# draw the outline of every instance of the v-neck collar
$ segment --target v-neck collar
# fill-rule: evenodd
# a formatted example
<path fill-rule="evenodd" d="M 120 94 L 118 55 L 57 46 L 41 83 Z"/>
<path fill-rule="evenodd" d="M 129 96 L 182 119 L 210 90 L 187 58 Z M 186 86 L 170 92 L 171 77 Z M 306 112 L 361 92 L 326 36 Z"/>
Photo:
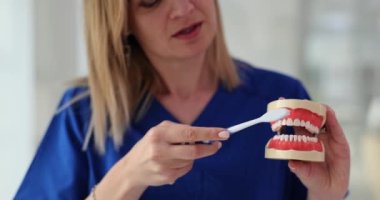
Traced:
<path fill-rule="evenodd" d="M 216 111 L 218 107 L 220 102 L 219 97 L 221 94 L 222 90 L 224 90 L 223 85 L 219 84 L 216 91 L 214 93 L 206 104 L 206 105 L 201 112 L 190 125 L 193 126 L 200 126 L 211 119 L 215 117 Z M 159 102 L 157 98 L 153 97 L 151 107 L 157 109 L 156 112 L 159 116 L 158 115 L 158 120 L 169 120 L 177 123 L 181 123 L 166 107 Z"/>

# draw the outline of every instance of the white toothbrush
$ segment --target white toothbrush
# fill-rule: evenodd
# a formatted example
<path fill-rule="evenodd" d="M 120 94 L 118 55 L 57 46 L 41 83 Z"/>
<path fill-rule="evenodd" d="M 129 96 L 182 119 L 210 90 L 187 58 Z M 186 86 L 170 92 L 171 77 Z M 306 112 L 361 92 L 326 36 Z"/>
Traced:
<path fill-rule="evenodd" d="M 259 123 L 266 122 L 270 122 L 278 120 L 283 118 L 288 115 L 289 115 L 289 111 L 285 108 L 280 108 L 278 109 L 270 110 L 258 118 L 232 126 L 228 128 L 227 129 L 227 130 L 231 135 L 239 131 L 254 125 Z"/>

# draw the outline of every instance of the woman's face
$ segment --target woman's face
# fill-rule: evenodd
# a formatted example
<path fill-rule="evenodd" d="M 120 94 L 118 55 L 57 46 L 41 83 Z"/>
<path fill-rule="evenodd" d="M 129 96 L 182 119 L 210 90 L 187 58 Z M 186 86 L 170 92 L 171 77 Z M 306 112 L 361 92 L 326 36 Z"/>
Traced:
<path fill-rule="evenodd" d="M 168 59 L 185 59 L 205 53 L 215 36 L 217 28 L 216 10 L 214 0 L 131 0 L 129 11 L 131 12 L 131 23 L 132 33 L 137 39 L 149 58 Z"/>

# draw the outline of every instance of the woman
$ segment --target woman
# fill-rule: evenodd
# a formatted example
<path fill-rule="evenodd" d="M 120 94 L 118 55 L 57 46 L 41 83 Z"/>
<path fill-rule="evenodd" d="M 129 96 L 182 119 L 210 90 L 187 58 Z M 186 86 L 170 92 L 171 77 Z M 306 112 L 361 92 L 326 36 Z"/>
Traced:
<path fill-rule="evenodd" d="M 319 135 L 326 145 L 326 163 L 313 163 L 264 160 L 264 145 L 272 135 L 267 123 L 247 129 L 231 138 L 224 128 L 256 117 L 265 112 L 267 103 L 278 98 L 310 98 L 298 80 L 280 74 L 252 67 L 245 63 L 232 60 L 226 49 L 223 37 L 217 0 L 137 0 L 123 1 L 85 0 L 85 7 L 89 64 L 89 78 L 81 82 L 85 86 L 77 86 L 66 92 L 60 105 L 60 109 L 54 117 L 29 170 L 17 194 L 15 199 L 34 198 L 63 199 L 184 199 L 306 199 L 342 199 L 348 188 L 349 170 L 349 146 L 331 108 L 328 111 L 326 133 Z M 213 141 L 207 145 L 200 141 Z"/>

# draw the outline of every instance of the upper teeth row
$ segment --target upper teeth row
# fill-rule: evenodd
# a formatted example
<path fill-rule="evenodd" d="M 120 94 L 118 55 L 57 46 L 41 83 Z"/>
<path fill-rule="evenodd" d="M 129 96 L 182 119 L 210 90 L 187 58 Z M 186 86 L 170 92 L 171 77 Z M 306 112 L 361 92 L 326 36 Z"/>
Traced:
<path fill-rule="evenodd" d="M 277 130 L 279 130 L 281 126 L 296 126 L 305 127 L 309 132 L 317 134 L 318 132 L 319 134 L 319 128 L 318 128 L 312 124 L 308 121 L 301 120 L 299 119 L 295 119 L 293 120 L 289 118 L 285 119 L 283 119 L 278 121 L 272 125 L 272 129 L 276 131 Z"/>
<path fill-rule="evenodd" d="M 302 142 L 300 141 L 307 142 L 316 142 L 314 143 L 318 142 L 318 139 L 315 137 L 311 137 L 303 135 L 287 135 L 283 134 L 281 135 L 275 135 L 273 139 L 273 140 L 288 141 L 292 141 L 290 142 L 294 141 L 297 142 L 295 141 Z"/>

